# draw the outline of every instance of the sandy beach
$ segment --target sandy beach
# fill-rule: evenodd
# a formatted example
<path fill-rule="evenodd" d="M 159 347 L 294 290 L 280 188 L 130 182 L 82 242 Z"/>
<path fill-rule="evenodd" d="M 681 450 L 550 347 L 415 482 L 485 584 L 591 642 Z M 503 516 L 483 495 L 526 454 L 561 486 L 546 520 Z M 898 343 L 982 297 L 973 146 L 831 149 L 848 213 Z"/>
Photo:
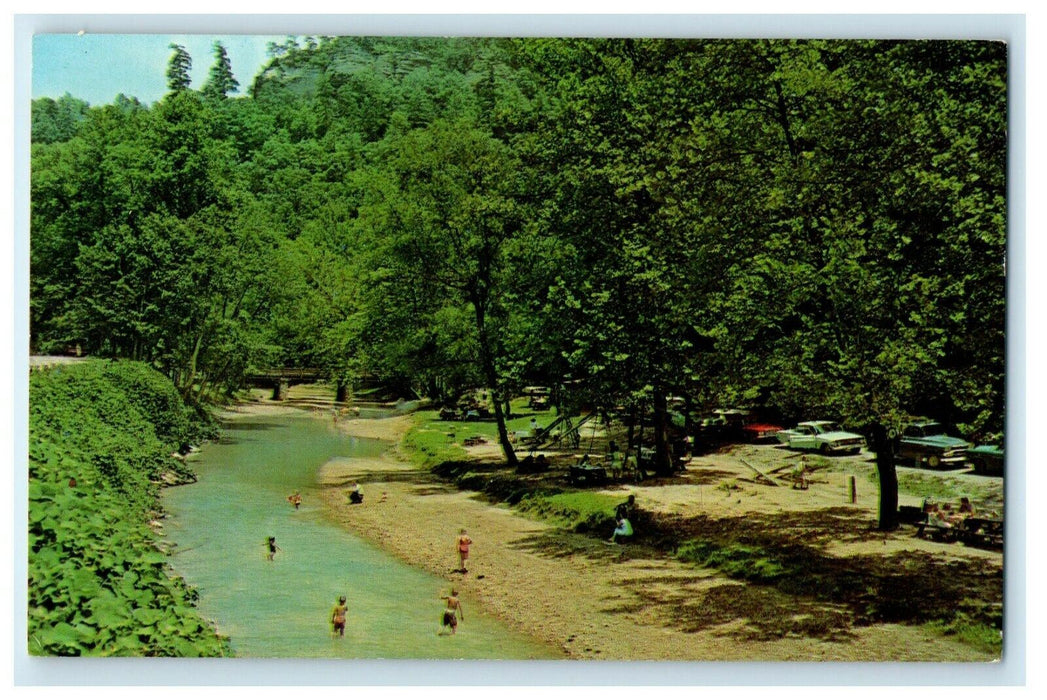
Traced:
<path fill-rule="evenodd" d="M 396 453 L 395 444 L 411 424 L 410 416 L 381 419 L 342 419 L 337 422 L 348 435 L 389 440 L 391 449 L 379 458 L 336 461 L 326 464 L 320 476 L 325 507 L 337 522 L 404 561 L 442 577 L 461 592 L 466 611 L 477 604 L 512 627 L 561 651 L 567 659 L 690 660 L 990 661 L 983 653 L 919 626 L 885 624 L 851 627 L 836 640 L 799 635 L 762 635 L 753 631 L 761 611 L 790 614 L 773 606 L 792 604 L 766 589 L 727 578 L 716 571 L 695 568 L 633 544 L 609 545 L 592 536 L 564 532 L 483 499 L 479 494 L 462 491 L 417 468 Z M 780 489 L 749 489 L 736 498 L 716 498 L 714 490 L 691 484 L 607 489 L 614 495 L 636 494 L 641 508 L 669 513 L 703 512 L 712 516 L 744 508 L 776 513 L 803 498 L 838 503 L 842 487 L 825 483 L 803 492 Z M 848 554 L 919 547 L 951 555 L 949 545 L 893 535 L 870 543 L 847 542 L 839 547 Z M 459 573 L 454 541 L 461 527 L 474 539 L 468 573 Z M 359 482 L 366 498 L 362 505 L 350 505 L 346 498 L 353 482 Z M 738 600 L 754 603 L 749 619 L 736 613 Z M 280 406 L 254 404 L 243 411 L 288 410 Z M 875 508 L 871 492 L 854 507 L 861 509 Z M 964 550 L 963 556 L 1000 556 Z M 796 609 L 795 616 L 809 615 L 813 608 Z M 468 635 L 468 617 L 458 633 Z M 701 474 L 701 461 L 688 469 Z"/>

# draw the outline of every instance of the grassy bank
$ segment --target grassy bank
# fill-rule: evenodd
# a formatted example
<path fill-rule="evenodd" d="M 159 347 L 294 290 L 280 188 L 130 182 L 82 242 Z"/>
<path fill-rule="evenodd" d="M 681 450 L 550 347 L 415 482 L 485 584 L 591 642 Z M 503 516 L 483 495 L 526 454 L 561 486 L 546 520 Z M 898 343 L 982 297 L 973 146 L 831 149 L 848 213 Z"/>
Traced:
<path fill-rule="evenodd" d="M 33 655 L 96 656 L 227 656 L 228 644 L 196 613 L 194 592 L 172 572 L 149 522 L 158 516 L 158 488 L 193 478 L 175 453 L 204 438 L 208 430 L 197 415 L 185 408 L 171 382 L 142 363 L 90 361 L 35 370 L 30 376 L 28 508 L 28 649 Z"/>

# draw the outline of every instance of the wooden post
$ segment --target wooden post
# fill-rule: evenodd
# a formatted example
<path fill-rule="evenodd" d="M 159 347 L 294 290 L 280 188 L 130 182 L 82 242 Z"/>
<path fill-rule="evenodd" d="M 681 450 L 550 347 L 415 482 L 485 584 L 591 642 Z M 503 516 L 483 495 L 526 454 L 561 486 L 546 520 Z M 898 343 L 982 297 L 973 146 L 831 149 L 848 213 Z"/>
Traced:
<path fill-rule="evenodd" d="M 854 475 L 850 475 L 849 478 L 849 500 L 851 504 L 856 504 L 856 479 Z"/>

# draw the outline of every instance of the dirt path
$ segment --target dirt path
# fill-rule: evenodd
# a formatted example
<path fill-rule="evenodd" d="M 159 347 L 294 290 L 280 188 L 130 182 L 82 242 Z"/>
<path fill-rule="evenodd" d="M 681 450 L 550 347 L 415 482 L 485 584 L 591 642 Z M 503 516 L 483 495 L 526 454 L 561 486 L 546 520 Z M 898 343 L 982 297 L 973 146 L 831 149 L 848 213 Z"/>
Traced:
<path fill-rule="evenodd" d="M 782 634 L 771 620 L 791 620 L 789 630 L 803 629 L 803 618 L 846 618 L 846 613 L 828 605 L 728 579 L 716 572 L 687 566 L 636 545 L 613 546 L 587 536 L 565 533 L 437 481 L 427 472 L 414 468 L 391 452 L 380 458 L 347 460 L 326 465 L 321 474 L 325 504 L 338 522 L 407 562 L 444 577 L 461 591 L 466 605 L 478 603 L 513 627 L 560 649 L 570 658 L 636 660 L 707 660 L 986 661 L 990 659 L 969 647 L 916 626 L 896 625 L 852 626 L 843 622 L 833 635 Z M 739 468 L 740 489 L 721 492 L 701 483 L 709 469 L 695 464 L 695 483 L 632 489 L 645 509 L 719 516 L 729 514 L 774 517 L 784 508 L 797 507 L 799 498 L 840 502 L 839 484 L 817 484 L 801 493 L 787 488 L 762 489 L 745 482 L 744 466 Z M 346 434 L 396 441 L 410 425 L 409 417 L 376 420 L 340 420 Z M 459 528 L 466 528 L 475 542 L 468 574 L 458 573 L 454 544 Z M 845 543 L 841 552 L 885 551 L 888 539 Z M 350 506 L 346 497 L 351 482 L 359 481 L 365 494 L 364 505 Z M 911 543 L 890 541 L 890 548 L 911 548 Z M 947 546 L 924 542 L 930 549 Z M 468 633 L 467 620 L 460 631 Z"/>

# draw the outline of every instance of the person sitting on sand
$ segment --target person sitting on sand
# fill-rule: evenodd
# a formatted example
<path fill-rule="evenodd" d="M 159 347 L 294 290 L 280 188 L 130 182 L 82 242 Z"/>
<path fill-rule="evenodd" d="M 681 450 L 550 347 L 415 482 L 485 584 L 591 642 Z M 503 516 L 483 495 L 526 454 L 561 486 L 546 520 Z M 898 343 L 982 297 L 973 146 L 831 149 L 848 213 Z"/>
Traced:
<path fill-rule="evenodd" d="M 625 502 L 618 504 L 615 509 L 615 517 L 616 521 L 622 519 L 628 519 L 633 517 L 633 512 L 635 508 L 635 502 L 636 498 L 634 494 L 630 494 Z"/>
<path fill-rule="evenodd" d="M 460 600 L 458 598 L 458 591 L 452 588 L 449 596 L 442 596 L 441 598 L 446 601 L 446 608 L 442 616 L 442 627 L 441 634 L 444 634 L 447 627 L 449 627 L 452 635 L 456 633 L 459 616 L 464 622 L 464 614 Z"/>
<path fill-rule="evenodd" d="M 352 504 L 362 504 L 363 500 L 363 495 L 360 489 L 359 484 L 354 482 L 353 487 L 348 497 L 349 502 Z"/>
<path fill-rule="evenodd" d="M 459 571 L 462 573 L 467 573 L 466 567 L 469 555 L 469 549 L 472 542 L 465 529 L 463 528 L 456 540 L 456 548 L 459 559 Z"/>
<path fill-rule="evenodd" d="M 347 616 L 347 611 L 346 596 L 340 596 L 338 603 L 333 607 L 331 618 L 331 622 L 333 629 L 332 634 L 337 633 L 340 637 L 344 637 L 345 628 Z"/>
<path fill-rule="evenodd" d="M 617 518 L 616 522 L 617 526 L 612 535 L 608 543 L 617 544 L 616 538 L 621 537 L 629 537 L 634 534 L 632 526 L 628 518 Z"/>
<path fill-rule="evenodd" d="M 288 501 L 294 506 L 295 510 L 298 510 L 301 504 L 303 499 L 298 490 L 296 490 L 292 495 L 288 496 Z"/>

